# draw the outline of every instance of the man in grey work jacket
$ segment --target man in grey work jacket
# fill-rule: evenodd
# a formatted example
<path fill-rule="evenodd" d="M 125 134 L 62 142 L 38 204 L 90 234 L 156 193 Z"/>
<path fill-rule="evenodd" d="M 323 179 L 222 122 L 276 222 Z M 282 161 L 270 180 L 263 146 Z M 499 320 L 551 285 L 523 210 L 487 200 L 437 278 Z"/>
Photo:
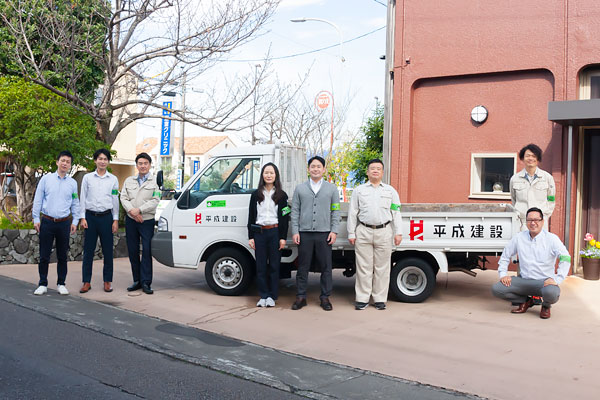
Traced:
<path fill-rule="evenodd" d="M 339 196 L 337 187 L 323 179 L 325 171 L 325 161 L 322 157 L 314 156 L 308 161 L 308 168 L 310 177 L 308 181 L 297 186 L 294 192 L 293 197 L 291 216 L 292 231 L 294 243 L 298 245 L 299 252 L 298 256 L 299 260 L 298 269 L 296 276 L 297 286 L 297 298 L 291 309 L 298 310 L 307 305 L 306 296 L 308 273 L 314 259 L 321 272 L 321 290 L 320 299 L 321 307 L 327 311 L 332 310 L 332 305 L 329 299 L 332 289 L 332 246 L 336 240 L 339 226 L 340 210 Z"/>

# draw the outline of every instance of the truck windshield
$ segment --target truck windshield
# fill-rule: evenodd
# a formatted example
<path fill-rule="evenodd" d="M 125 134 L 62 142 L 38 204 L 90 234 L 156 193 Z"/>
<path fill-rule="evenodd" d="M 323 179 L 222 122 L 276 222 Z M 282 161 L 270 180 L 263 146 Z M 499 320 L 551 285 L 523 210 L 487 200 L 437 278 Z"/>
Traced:
<path fill-rule="evenodd" d="M 225 158 L 218 160 L 202 173 L 190 187 L 190 198 L 189 208 L 194 208 L 201 204 L 205 199 L 211 195 L 224 194 L 250 193 L 257 188 L 260 175 L 260 158 Z"/>

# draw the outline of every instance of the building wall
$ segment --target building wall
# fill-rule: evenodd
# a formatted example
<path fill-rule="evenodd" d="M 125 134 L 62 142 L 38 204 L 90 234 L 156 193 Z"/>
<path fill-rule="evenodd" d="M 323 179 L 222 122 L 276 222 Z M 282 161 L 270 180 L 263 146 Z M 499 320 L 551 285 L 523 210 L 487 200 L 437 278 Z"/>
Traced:
<path fill-rule="evenodd" d="M 469 182 L 471 170 L 471 153 L 493 152 L 514 153 L 527 143 L 536 142 L 544 150 L 542 168 L 552 173 L 557 184 L 557 205 L 550 229 L 562 236 L 564 228 L 566 141 L 562 126 L 547 121 L 547 105 L 549 101 L 577 99 L 579 73 L 585 66 L 600 63 L 600 28 L 597 2 L 592 0 L 505 0 L 500 2 L 464 0 L 445 2 L 433 0 L 399 0 L 396 5 L 392 136 L 391 141 L 391 183 L 398 189 L 403 202 L 473 202 L 494 201 L 469 198 Z M 489 110 L 488 120 L 479 126 L 470 122 L 470 110 L 481 103 Z"/>

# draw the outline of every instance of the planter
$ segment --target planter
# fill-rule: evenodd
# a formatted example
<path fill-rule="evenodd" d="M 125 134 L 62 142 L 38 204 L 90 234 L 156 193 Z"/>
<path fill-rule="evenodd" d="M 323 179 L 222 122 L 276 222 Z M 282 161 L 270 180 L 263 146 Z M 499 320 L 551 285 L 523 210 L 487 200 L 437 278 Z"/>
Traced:
<path fill-rule="evenodd" d="M 584 279 L 589 280 L 600 280 L 600 259 L 582 258 L 583 274 Z"/>

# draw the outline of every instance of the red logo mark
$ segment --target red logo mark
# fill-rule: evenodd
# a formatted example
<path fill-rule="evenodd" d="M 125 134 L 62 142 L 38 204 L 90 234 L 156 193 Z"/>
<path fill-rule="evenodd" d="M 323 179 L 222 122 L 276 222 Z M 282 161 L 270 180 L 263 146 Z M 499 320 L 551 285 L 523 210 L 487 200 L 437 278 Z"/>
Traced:
<path fill-rule="evenodd" d="M 196 224 L 200 224 L 201 222 L 201 213 L 196 213 L 195 216 L 195 222 Z"/>
<path fill-rule="evenodd" d="M 409 237 L 410 235 L 410 240 L 414 240 L 417 239 L 423 241 L 423 234 L 424 230 L 423 225 L 423 220 L 418 221 L 410 220 L 410 230 Z"/>

